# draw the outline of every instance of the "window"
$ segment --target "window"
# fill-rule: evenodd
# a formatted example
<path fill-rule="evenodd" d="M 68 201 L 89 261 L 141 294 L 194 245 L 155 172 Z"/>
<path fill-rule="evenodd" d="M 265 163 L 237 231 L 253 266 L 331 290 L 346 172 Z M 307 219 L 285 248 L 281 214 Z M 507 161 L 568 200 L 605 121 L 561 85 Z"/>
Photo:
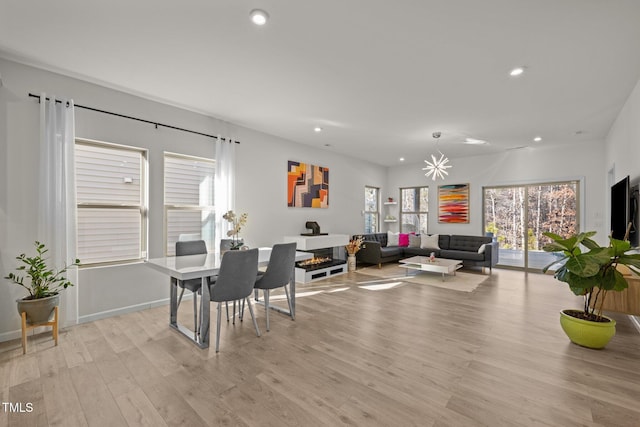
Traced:
<path fill-rule="evenodd" d="M 83 265 L 101 263 L 140 260 L 146 256 L 146 152 L 142 149 L 76 139 L 75 161 L 77 197 L 78 256 Z"/>
<path fill-rule="evenodd" d="M 166 252 L 168 256 L 175 255 L 175 244 L 182 235 L 190 235 L 188 237 L 205 240 L 208 250 L 214 250 L 215 226 L 214 192 L 215 160 L 169 153 L 164 154 L 164 188 Z"/>
<path fill-rule="evenodd" d="M 428 227 L 428 187 L 414 187 L 410 188 L 401 188 L 401 205 L 400 218 L 401 222 L 400 231 L 404 233 L 414 232 L 418 234 L 423 233 L 427 233 Z"/>
<path fill-rule="evenodd" d="M 378 232 L 379 228 L 379 188 L 373 187 L 365 186 L 365 222 L 364 233 L 374 233 Z"/>
<path fill-rule="evenodd" d="M 499 244 L 499 265 L 540 271 L 543 267 L 555 259 L 555 255 L 544 251 L 543 246 L 552 241 L 542 233 L 549 231 L 564 237 L 574 234 L 579 230 L 579 181 L 566 181 L 550 183 L 536 183 L 514 186 L 484 187 L 483 207 L 484 231 L 493 237 Z"/>

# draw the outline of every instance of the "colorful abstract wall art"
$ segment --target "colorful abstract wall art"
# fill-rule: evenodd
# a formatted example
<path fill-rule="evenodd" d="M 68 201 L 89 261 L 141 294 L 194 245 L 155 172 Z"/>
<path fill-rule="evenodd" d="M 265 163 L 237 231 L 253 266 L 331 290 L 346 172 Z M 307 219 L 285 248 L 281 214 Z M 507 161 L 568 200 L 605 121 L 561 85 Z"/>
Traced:
<path fill-rule="evenodd" d="M 288 161 L 287 183 L 288 187 L 288 207 L 296 207 L 328 208 L 329 202 L 329 168 L 293 161 Z"/>
<path fill-rule="evenodd" d="M 455 184 L 453 185 L 443 185 L 438 187 L 438 223 L 469 223 L 469 184 Z"/>

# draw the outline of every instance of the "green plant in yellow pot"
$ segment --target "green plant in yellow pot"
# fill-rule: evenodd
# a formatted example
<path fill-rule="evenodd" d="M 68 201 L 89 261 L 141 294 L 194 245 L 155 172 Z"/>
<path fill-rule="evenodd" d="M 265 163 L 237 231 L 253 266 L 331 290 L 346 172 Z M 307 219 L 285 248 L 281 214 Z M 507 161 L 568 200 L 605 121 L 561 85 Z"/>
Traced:
<path fill-rule="evenodd" d="M 591 239 L 597 232 L 591 231 L 576 234 L 567 238 L 549 232 L 543 233 L 553 241 L 543 247 L 544 251 L 561 253 L 562 257 L 544 267 L 543 273 L 555 266 L 560 266 L 555 270 L 554 277 L 560 281 L 567 283 L 571 291 L 576 295 L 585 297 L 583 309 L 567 309 L 561 311 L 561 326 L 572 342 L 590 348 L 603 348 L 615 334 L 615 320 L 603 315 L 602 308 L 608 292 L 625 290 L 629 285 L 624 277 L 616 268 L 618 264 L 640 269 L 640 254 L 630 253 L 631 246 L 628 241 L 609 238 L 609 246 L 603 247 Z M 588 250 L 583 251 L 582 247 Z"/>

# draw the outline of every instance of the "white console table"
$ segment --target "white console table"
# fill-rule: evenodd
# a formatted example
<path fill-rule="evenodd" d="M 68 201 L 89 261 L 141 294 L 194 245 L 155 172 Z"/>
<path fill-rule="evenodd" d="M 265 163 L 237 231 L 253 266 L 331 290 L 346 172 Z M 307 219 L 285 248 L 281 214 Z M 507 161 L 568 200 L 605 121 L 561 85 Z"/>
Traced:
<path fill-rule="evenodd" d="M 306 236 L 284 236 L 284 242 L 287 243 L 295 242 L 297 246 L 296 249 L 300 251 L 310 251 L 328 248 L 343 247 L 349 243 L 350 236 L 345 234 L 326 234 L 328 235 Z M 336 275 L 347 273 L 347 263 L 340 265 L 335 265 L 324 268 L 306 271 L 305 269 L 296 267 L 295 272 L 295 281 L 301 283 L 306 283 Z"/>

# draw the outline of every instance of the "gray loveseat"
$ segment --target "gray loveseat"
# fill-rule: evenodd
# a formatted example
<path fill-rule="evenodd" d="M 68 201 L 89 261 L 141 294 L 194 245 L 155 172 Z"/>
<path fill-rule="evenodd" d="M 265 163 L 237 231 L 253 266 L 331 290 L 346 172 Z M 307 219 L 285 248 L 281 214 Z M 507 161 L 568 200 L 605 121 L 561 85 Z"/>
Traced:
<path fill-rule="evenodd" d="M 387 246 L 387 233 L 374 233 L 372 234 L 361 234 L 364 238 L 364 248 L 357 252 L 356 258 L 359 263 L 378 264 L 397 261 L 401 259 L 419 255 L 428 257 L 433 251 L 436 257 L 459 260 L 463 261 L 463 265 L 472 265 L 486 267 L 490 269 L 498 263 L 498 243 L 492 241 L 492 237 L 479 236 L 447 235 L 439 234 L 438 239 L 438 248 L 426 248 L 406 246 Z"/>

